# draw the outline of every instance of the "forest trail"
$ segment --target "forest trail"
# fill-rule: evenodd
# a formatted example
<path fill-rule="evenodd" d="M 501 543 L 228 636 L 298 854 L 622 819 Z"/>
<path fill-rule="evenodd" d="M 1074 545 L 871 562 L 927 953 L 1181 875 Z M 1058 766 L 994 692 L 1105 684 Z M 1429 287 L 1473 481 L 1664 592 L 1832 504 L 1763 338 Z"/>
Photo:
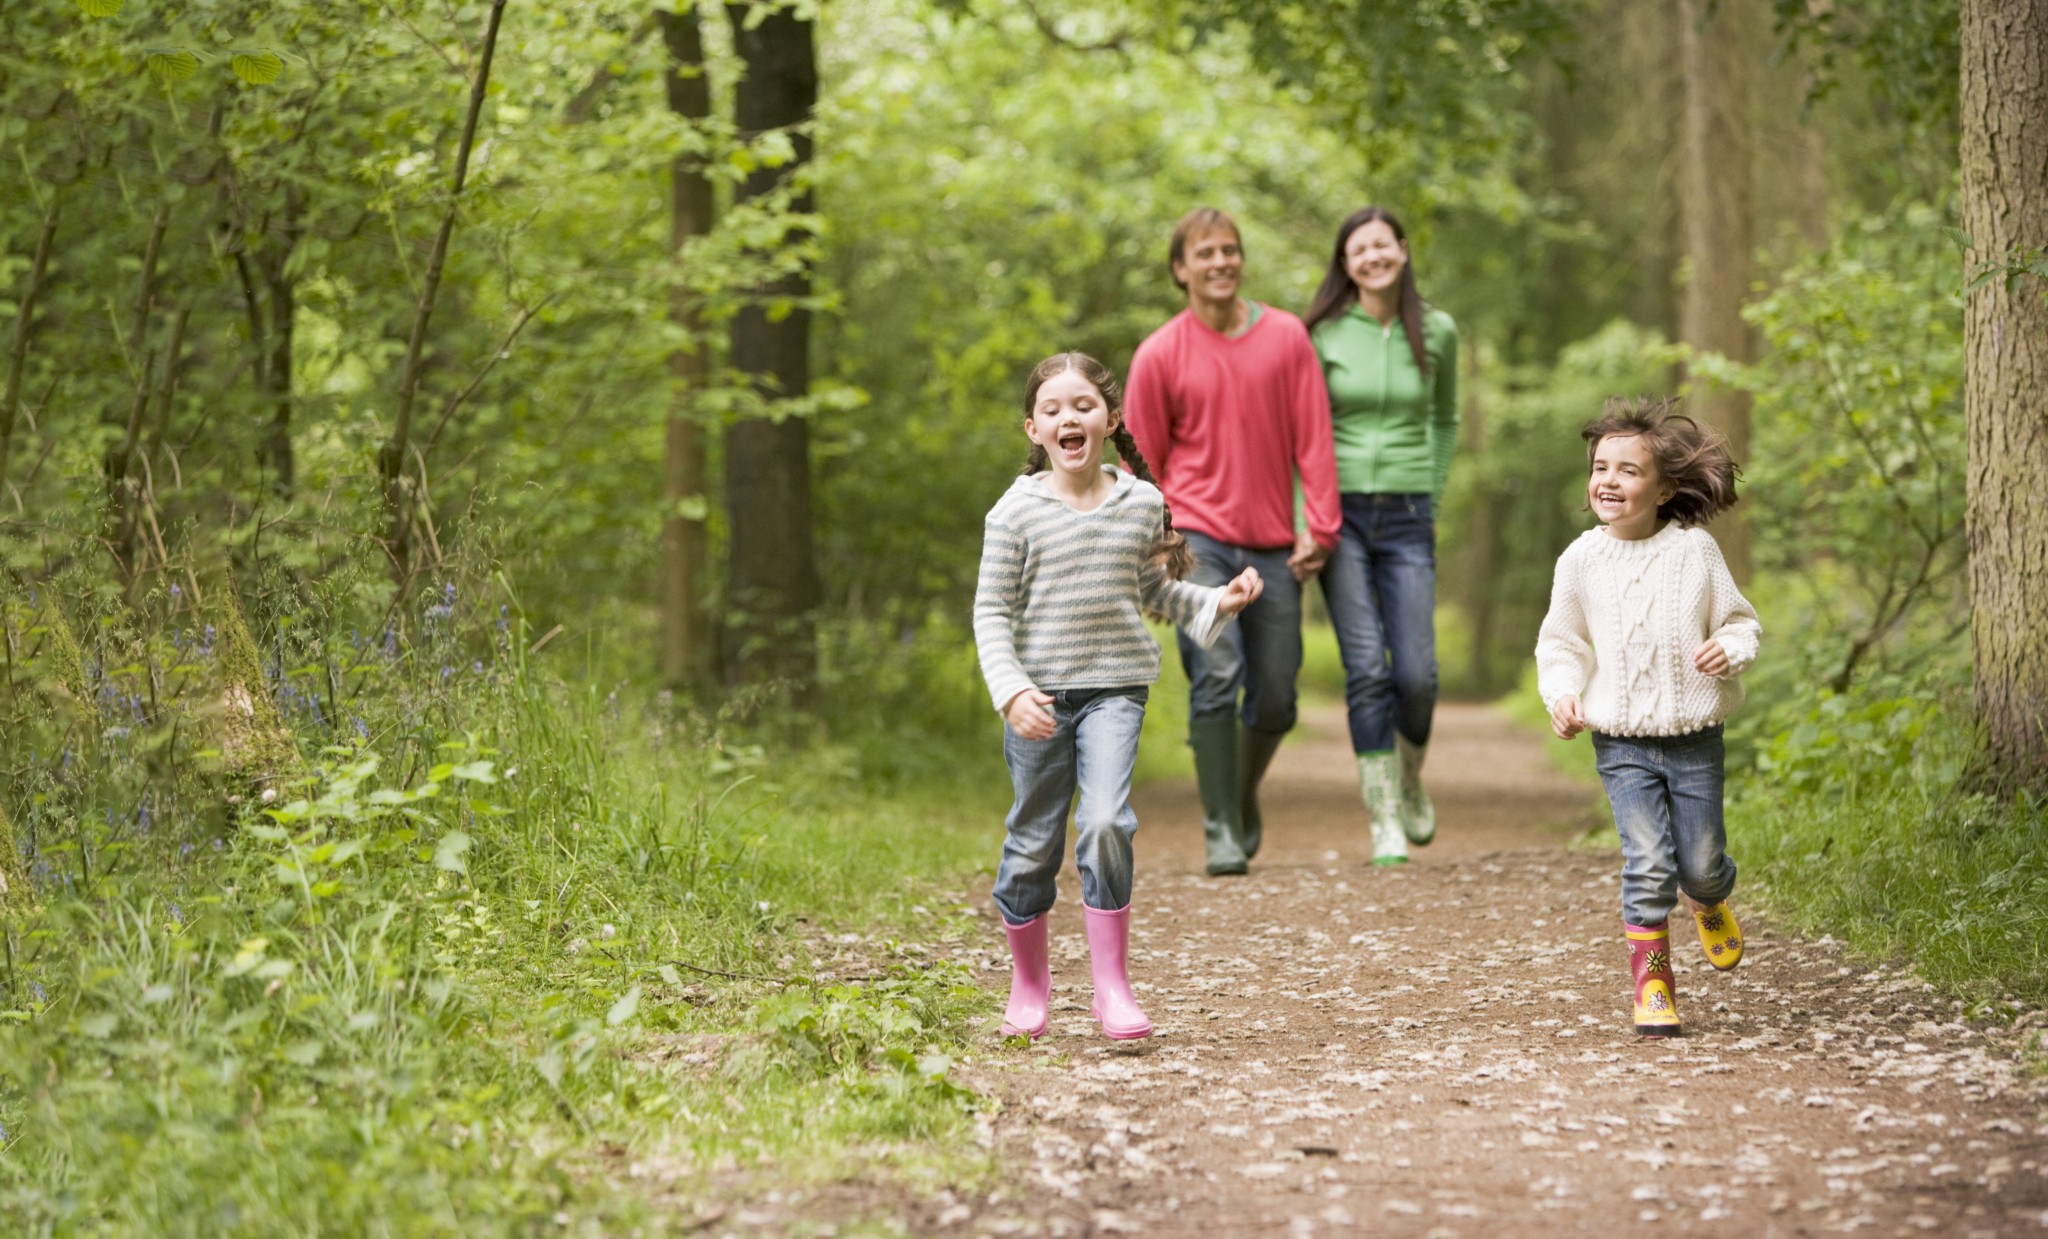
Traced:
<path fill-rule="evenodd" d="M 1158 1034 L 1123 1046 L 1104 1041 L 1087 1012 L 1088 971 L 1071 864 L 1054 917 L 1055 1007 L 1050 1035 L 1027 1050 L 990 1047 L 960 1071 L 965 1083 L 1003 1102 L 983 1128 L 1003 1168 L 986 1193 L 905 1200 L 880 1214 L 913 1235 L 1471 1236 L 1648 1233 L 1766 1237 L 1854 1233 L 1957 1236 L 2048 1235 L 2048 1092 L 2017 1063 L 2018 1034 L 1967 1027 L 1954 1006 L 1905 972 L 1862 968 L 1831 945 L 1788 937 L 1737 895 L 1748 941 L 1745 962 L 1729 975 L 1708 968 L 1688 922 L 1674 938 L 1684 1039 L 1652 1041 L 1632 1035 L 1618 905 L 1619 852 L 1567 850 L 1568 839 L 1600 821 L 1592 792 L 1553 769 L 1538 738 L 1483 705 L 1443 707 L 1427 774 L 1440 813 L 1440 838 L 1403 867 L 1373 869 L 1340 709 L 1310 709 L 1267 780 L 1267 846 L 1247 878 L 1205 878 L 1195 789 L 1183 779 L 1141 792 L 1132 974 Z M 972 961 L 991 990 L 1004 992 L 1008 965 L 994 925 Z"/>

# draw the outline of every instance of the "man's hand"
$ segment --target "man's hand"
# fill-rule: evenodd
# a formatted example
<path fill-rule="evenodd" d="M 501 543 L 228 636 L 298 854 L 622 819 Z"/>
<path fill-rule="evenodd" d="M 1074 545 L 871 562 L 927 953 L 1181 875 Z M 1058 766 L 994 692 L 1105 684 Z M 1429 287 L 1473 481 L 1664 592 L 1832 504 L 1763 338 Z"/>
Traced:
<path fill-rule="evenodd" d="M 1318 545 L 1311 534 L 1304 530 L 1297 533 L 1295 548 L 1288 559 L 1288 566 L 1297 582 L 1302 582 L 1320 573 L 1330 557 L 1331 551 Z"/>
<path fill-rule="evenodd" d="M 1728 655 L 1718 640 L 1710 638 L 1692 652 L 1692 660 L 1697 670 L 1708 676 L 1718 678 L 1727 674 L 1731 665 Z"/>
<path fill-rule="evenodd" d="M 1053 697 L 1033 687 L 1019 692 L 1004 706 L 1003 715 L 1010 729 L 1022 739 L 1040 741 L 1051 738 L 1055 731 L 1055 720 L 1049 709 L 1053 702 Z"/>
<path fill-rule="evenodd" d="M 1237 615 L 1260 597 L 1263 591 L 1263 581 L 1256 568 L 1248 567 L 1235 578 L 1223 587 L 1223 594 L 1218 603 L 1218 613 L 1223 616 Z"/>
<path fill-rule="evenodd" d="M 1558 699 L 1551 709 L 1550 715 L 1553 732 L 1559 739 L 1569 741 L 1587 727 L 1579 696 L 1568 694 Z"/>

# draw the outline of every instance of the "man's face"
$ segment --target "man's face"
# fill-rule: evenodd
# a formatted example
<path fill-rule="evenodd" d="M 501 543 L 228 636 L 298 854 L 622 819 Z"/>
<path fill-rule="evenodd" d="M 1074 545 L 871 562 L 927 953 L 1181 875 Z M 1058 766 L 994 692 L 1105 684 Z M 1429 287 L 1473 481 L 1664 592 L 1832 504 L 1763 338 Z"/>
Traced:
<path fill-rule="evenodd" d="M 1229 227 L 1219 226 L 1190 237 L 1185 245 L 1182 259 L 1173 265 L 1173 274 L 1185 286 L 1191 302 L 1230 303 L 1237 297 L 1242 273 L 1242 250 L 1238 234 Z"/>

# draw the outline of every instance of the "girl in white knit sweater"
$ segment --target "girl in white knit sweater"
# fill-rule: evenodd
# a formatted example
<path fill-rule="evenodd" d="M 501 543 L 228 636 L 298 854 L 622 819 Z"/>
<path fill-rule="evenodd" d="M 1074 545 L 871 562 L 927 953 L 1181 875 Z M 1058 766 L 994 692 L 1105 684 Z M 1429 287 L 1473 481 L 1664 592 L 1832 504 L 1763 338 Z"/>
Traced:
<path fill-rule="evenodd" d="M 1603 525 L 1580 536 L 1557 561 L 1551 604 L 1537 642 L 1538 687 L 1560 740 L 1589 730 L 1624 852 L 1623 908 L 1634 994 L 1634 1029 L 1646 1036 L 1676 1036 L 1681 1030 L 1670 963 L 1668 917 L 1683 894 L 1712 966 L 1725 971 L 1740 962 L 1741 931 L 1727 905 L 1737 868 L 1727 854 L 1722 808 L 1724 758 L 1722 723 L 1743 700 L 1738 677 L 1756 658 L 1761 630 L 1754 610 L 1739 591 L 1713 538 L 1698 526 L 1734 502 L 1737 470 L 1722 441 L 1663 401 L 1610 399 L 1582 434 L 1589 449 L 1588 505 Z"/>

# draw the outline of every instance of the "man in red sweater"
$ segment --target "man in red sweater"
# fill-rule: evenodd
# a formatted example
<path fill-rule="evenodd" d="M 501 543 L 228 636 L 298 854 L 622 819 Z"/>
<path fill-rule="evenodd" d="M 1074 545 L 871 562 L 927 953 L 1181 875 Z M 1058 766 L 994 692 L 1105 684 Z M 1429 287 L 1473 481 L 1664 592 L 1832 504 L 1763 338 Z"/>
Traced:
<path fill-rule="evenodd" d="M 1169 245 L 1170 271 L 1188 306 L 1145 340 L 1130 363 L 1125 420 L 1169 501 L 1174 527 L 1187 536 L 1197 559 L 1191 581 L 1220 586 L 1249 566 L 1258 569 L 1267 589 L 1207 651 L 1181 636 L 1180 651 L 1190 684 L 1190 742 L 1195 754 L 1210 874 L 1243 873 L 1262 840 L 1256 789 L 1284 734 L 1296 723 L 1296 679 L 1301 661 L 1301 582 L 1318 571 L 1339 537 L 1340 509 L 1327 389 L 1316 352 L 1299 318 L 1240 297 L 1243 257 L 1240 232 L 1228 214 L 1200 207 L 1181 218 Z M 1295 552 L 1294 486 L 1299 477 L 1314 551 Z"/>

